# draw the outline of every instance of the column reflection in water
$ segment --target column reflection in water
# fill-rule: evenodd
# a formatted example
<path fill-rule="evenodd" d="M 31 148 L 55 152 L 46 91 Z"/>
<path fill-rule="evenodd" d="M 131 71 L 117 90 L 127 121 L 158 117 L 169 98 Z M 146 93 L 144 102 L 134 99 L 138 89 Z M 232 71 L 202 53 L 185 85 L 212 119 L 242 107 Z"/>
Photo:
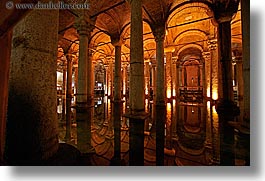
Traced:
<path fill-rule="evenodd" d="M 213 164 L 219 165 L 220 163 L 220 142 L 219 133 L 220 135 L 219 126 L 219 120 L 218 115 L 216 111 L 215 107 L 216 106 L 212 107 L 211 112 L 212 110 L 212 137 L 213 143 L 212 141 L 213 145 Z"/>
<path fill-rule="evenodd" d="M 165 141 L 165 145 L 164 152 L 165 156 L 164 161 L 165 165 L 174 165 L 174 160 L 175 154 L 176 152 L 174 147 L 175 139 L 172 139 L 176 137 L 176 117 L 175 104 L 175 100 L 171 100 L 173 101 L 167 103 L 166 110 L 166 128 L 165 137 L 166 137 Z"/>
<path fill-rule="evenodd" d="M 165 122 L 166 128 L 166 132 L 165 137 L 166 135 L 166 140 L 165 149 L 170 150 L 172 149 L 172 105 L 171 103 L 167 103 L 166 108 L 166 124 Z"/>
<path fill-rule="evenodd" d="M 133 122 L 124 117 L 121 121 L 121 115 L 125 113 L 125 110 L 128 104 L 126 100 L 123 104 L 112 103 L 105 96 L 104 104 L 97 104 L 96 109 L 92 108 L 87 113 L 86 121 L 81 122 L 77 122 L 78 137 L 77 146 L 84 153 L 89 152 L 91 145 L 90 141 L 91 137 L 91 120 L 94 118 L 92 136 L 92 144 L 96 152 L 93 156 L 93 165 L 172 165 L 220 165 L 220 143 L 219 119 L 214 105 L 209 102 L 206 105 L 177 103 L 173 101 L 165 106 L 156 106 L 152 104 L 148 107 L 148 111 L 152 114 L 152 118 L 142 121 L 135 118 Z"/>
<path fill-rule="evenodd" d="M 165 135 L 165 129 L 166 111 L 166 107 L 164 106 L 155 106 L 156 118 L 155 116 L 156 130 L 156 165 L 159 166 L 163 166 L 164 164 L 164 153 Z"/>
<path fill-rule="evenodd" d="M 87 156 L 87 154 L 93 152 L 93 148 L 91 145 L 91 123 L 93 119 L 93 111 L 94 107 L 91 107 L 86 109 L 86 110 L 87 111 L 82 113 L 83 118 L 82 121 L 78 120 L 77 123 L 77 146 L 78 148 L 84 156 Z"/>
<path fill-rule="evenodd" d="M 144 164 L 144 121 L 141 119 L 137 119 L 130 119 L 129 122 L 129 165 L 132 166 L 143 166 Z"/>
<path fill-rule="evenodd" d="M 177 126 L 177 114 L 176 101 L 177 100 L 173 99 L 172 104 L 172 124 L 171 122 L 172 130 L 171 128 L 172 132 L 172 139 L 175 139 L 177 136 L 176 130 Z"/>
<path fill-rule="evenodd" d="M 199 166 L 200 165 L 208 165 L 206 158 L 205 140 L 206 136 L 206 120 L 202 119 L 206 113 L 205 107 L 201 105 L 195 104 L 187 105 L 189 104 L 178 105 L 179 113 L 177 117 L 177 138 L 175 143 L 174 141 L 174 147 L 176 151 L 176 155 L 175 164 L 179 166 L 188 165 L 192 166 L 195 165 Z"/>
<path fill-rule="evenodd" d="M 121 159 L 121 117 L 122 107 L 122 103 L 118 102 L 115 102 L 114 105 L 113 115 L 114 125 L 114 156 L 111 160 L 111 161 L 110 165 L 114 166 L 125 165 L 124 161 L 122 164 Z"/>

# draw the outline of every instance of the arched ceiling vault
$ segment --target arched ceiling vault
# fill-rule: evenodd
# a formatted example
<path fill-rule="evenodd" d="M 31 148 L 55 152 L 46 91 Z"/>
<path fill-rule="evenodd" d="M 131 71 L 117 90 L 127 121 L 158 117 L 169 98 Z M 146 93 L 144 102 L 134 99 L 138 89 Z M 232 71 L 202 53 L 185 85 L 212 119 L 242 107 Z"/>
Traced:
<path fill-rule="evenodd" d="M 222 11 L 227 10 L 232 11 L 230 7 L 225 9 L 226 5 L 230 5 L 233 9 L 238 0 L 191 0 L 143 0 L 143 7 L 142 9 L 144 22 L 143 27 L 144 58 L 149 59 L 155 55 L 156 45 L 152 31 L 154 27 L 166 25 L 165 48 L 166 46 L 175 47 L 175 56 L 180 48 L 190 43 L 196 44 L 205 49 L 207 39 L 212 38 L 216 38 L 216 26 L 213 25 L 214 16 L 212 10 L 216 11 L 219 16 L 222 15 Z M 90 4 L 90 8 L 87 12 L 91 18 L 95 18 L 96 19 L 94 31 L 91 34 L 90 45 L 90 49 L 93 49 L 93 59 L 95 60 L 101 57 L 114 57 L 114 48 L 111 42 L 111 36 L 121 35 L 123 40 L 122 53 L 122 61 L 128 61 L 130 50 L 130 6 L 127 0 L 100 0 L 86 0 Z M 75 18 L 79 15 L 73 10 L 60 10 L 59 35 L 59 46 L 63 47 L 67 44 L 72 43 L 78 44 L 78 35 L 73 25 Z M 241 17 L 239 12 L 234 17 L 231 25 L 232 31 L 232 40 L 235 46 L 241 47 L 242 32 L 241 34 Z M 64 0 L 67 3 L 80 3 L 85 2 L 85 0 Z"/>

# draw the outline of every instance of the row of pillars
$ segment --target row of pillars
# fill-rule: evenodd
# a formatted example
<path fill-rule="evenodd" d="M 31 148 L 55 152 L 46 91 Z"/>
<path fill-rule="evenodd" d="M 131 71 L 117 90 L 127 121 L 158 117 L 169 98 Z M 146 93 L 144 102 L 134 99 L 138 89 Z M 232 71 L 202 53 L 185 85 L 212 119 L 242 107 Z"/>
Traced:
<path fill-rule="evenodd" d="M 142 41 L 143 37 L 142 12 L 142 2 L 130 1 L 131 9 L 131 36 L 130 69 L 130 93 L 129 91 L 130 112 L 126 115 L 130 120 L 131 131 L 130 134 L 141 134 L 139 131 L 134 129 L 135 123 L 144 125 L 143 122 L 148 115 L 144 110 L 144 104 L 145 92 L 147 79 L 144 73 L 143 42 Z M 232 65 L 231 48 L 231 25 L 232 16 L 230 17 L 218 17 L 218 44 L 220 59 L 220 66 L 219 79 L 217 83 L 219 86 L 219 102 L 217 108 L 220 120 L 221 134 L 221 139 L 230 146 L 231 140 L 226 137 L 231 138 L 230 134 L 225 134 L 222 130 L 230 128 L 232 135 L 233 129 L 228 123 L 229 121 L 233 121 L 235 116 L 238 114 L 238 107 L 234 104 L 233 91 Z M 81 113 L 87 103 L 90 107 L 93 96 L 91 81 L 85 79 L 89 79 L 93 76 L 87 74 L 91 71 L 91 61 L 89 61 L 87 66 L 88 33 L 83 28 L 88 28 L 86 20 L 82 19 L 78 30 L 80 38 L 79 71 L 77 98 L 77 113 Z M 155 102 L 156 106 L 165 108 L 165 97 L 166 99 L 165 82 L 164 55 L 164 49 L 165 27 L 163 26 L 153 28 L 156 44 L 156 60 L 157 67 L 155 81 L 156 91 Z M 114 102 L 121 102 L 121 83 L 122 79 L 121 70 L 121 45 L 122 43 L 120 37 L 112 38 L 112 43 L 115 47 L 115 63 L 114 86 Z M 210 92 L 212 97 L 212 88 L 214 83 L 212 73 L 210 73 L 207 82 L 210 86 Z M 136 149 L 132 146 L 130 149 L 135 151 L 138 156 L 143 154 L 138 152 L 143 149 Z M 171 65 L 169 61 L 169 66 L 167 67 L 169 76 L 172 74 Z M 233 159 L 225 157 L 227 158 L 222 159 L 225 164 Z M 84 120 L 84 117 L 78 115 L 76 119 Z M 172 82 L 168 81 L 171 87 L 171 92 L 173 92 Z M 217 54 L 211 54 L 211 61 Z M 228 149 L 228 155 L 233 152 Z M 137 140 L 142 144 L 144 140 Z M 212 45 L 209 49 L 215 49 Z M 213 66 L 213 62 L 211 62 L 209 66 Z M 166 59 L 170 61 L 170 56 Z M 214 68 L 210 67 L 210 71 Z M 213 75 L 217 78 L 217 74 Z M 113 87 L 111 82 L 111 89 Z"/>
<path fill-rule="evenodd" d="M 34 10 L 23 19 L 14 30 L 10 70 L 8 108 L 8 114 L 5 155 L 10 164 L 30 164 L 50 157 L 56 153 L 58 149 L 58 138 L 56 110 L 56 63 L 59 14 L 58 10 Z M 130 147 L 130 165 L 143 165 L 143 147 L 144 121 L 148 115 L 144 110 L 144 70 L 143 47 L 142 1 L 131 0 L 131 25 L 130 80 L 130 112 L 126 115 L 130 121 L 130 134 L 134 135 L 132 142 L 136 142 L 139 144 Z M 233 121 L 237 110 L 233 102 L 232 72 L 231 49 L 231 33 L 230 21 L 219 21 L 218 32 L 218 43 L 220 59 L 221 74 L 221 87 L 220 102 L 217 109 L 219 115 L 221 142 L 224 144 L 221 147 L 221 165 L 234 165 L 233 155 L 231 155 L 231 142 L 233 142 L 233 129 L 229 126 L 228 122 Z M 89 123 L 92 119 L 89 109 L 93 104 L 93 94 L 91 69 L 92 65 L 88 52 L 88 39 L 92 30 L 87 18 L 80 16 L 76 25 L 79 35 L 79 54 L 78 77 L 77 100 L 77 123 L 87 132 L 89 132 Z M 164 82 L 165 78 L 164 69 L 164 44 L 165 28 L 162 26 L 154 29 L 154 33 L 156 42 L 156 55 L 157 59 L 156 76 L 156 109 L 162 109 L 165 113 L 165 89 Z M 242 1 L 243 46 L 244 94 L 244 118 L 249 120 L 250 113 L 249 102 L 249 12 L 243 9 L 248 8 L 246 2 Z M 121 79 L 121 75 L 118 71 L 115 76 L 116 89 L 114 99 L 120 101 Z M 115 70 L 120 70 L 120 45 L 115 46 Z M 164 126 L 165 117 L 155 123 Z M 91 140 L 87 134 L 87 139 L 83 141 Z M 29 34 L 32 36 L 24 36 Z"/>

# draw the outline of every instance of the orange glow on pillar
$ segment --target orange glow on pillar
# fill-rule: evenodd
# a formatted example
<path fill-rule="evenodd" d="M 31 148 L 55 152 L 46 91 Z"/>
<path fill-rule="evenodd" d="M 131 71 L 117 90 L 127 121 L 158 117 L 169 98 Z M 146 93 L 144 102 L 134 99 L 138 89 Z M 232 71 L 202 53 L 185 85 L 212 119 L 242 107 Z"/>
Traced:
<path fill-rule="evenodd" d="M 148 95 L 149 91 L 148 93 L 148 87 L 146 83 L 145 90 L 145 95 Z"/>
<path fill-rule="evenodd" d="M 211 107 L 210 101 L 207 101 L 207 110 L 209 113 L 210 109 L 210 105 Z"/>
<path fill-rule="evenodd" d="M 218 85 L 214 85 L 213 87 L 212 94 L 212 98 L 213 100 L 217 100 L 218 98 Z"/>
<path fill-rule="evenodd" d="M 217 91 L 213 91 L 212 95 L 212 99 L 215 100 L 219 99 L 218 98 L 218 94 Z"/>
<path fill-rule="evenodd" d="M 166 123 L 169 127 L 171 124 L 171 103 L 167 103 L 166 108 L 167 111 L 166 116 L 167 120 L 166 118 Z"/>
<path fill-rule="evenodd" d="M 211 95 L 210 91 L 210 87 L 207 87 L 207 97 L 210 97 Z"/>
<path fill-rule="evenodd" d="M 111 88 L 112 87 L 108 86 L 108 96 L 112 95 L 111 94 Z"/>
<path fill-rule="evenodd" d="M 167 96 L 167 98 L 171 98 L 171 89 L 169 87 L 166 92 Z"/>
<path fill-rule="evenodd" d="M 173 94 L 174 98 L 176 95 L 176 91 L 177 90 L 173 89 Z"/>

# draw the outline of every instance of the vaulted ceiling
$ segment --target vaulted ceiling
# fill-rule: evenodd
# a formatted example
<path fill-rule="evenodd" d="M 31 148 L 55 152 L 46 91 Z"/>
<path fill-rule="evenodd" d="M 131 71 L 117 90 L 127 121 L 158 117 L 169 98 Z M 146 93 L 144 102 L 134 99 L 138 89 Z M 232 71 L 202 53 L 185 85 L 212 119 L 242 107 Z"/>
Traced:
<path fill-rule="evenodd" d="M 144 57 L 147 61 L 155 57 L 155 42 L 152 30 L 156 27 L 165 25 L 166 29 L 165 48 L 170 47 L 171 52 L 173 48 L 173 56 L 177 57 L 184 49 L 194 50 L 195 55 L 199 51 L 207 51 L 207 40 L 216 38 L 215 15 L 221 16 L 225 16 L 228 11 L 235 14 L 231 24 L 233 47 L 241 48 L 241 26 L 240 5 L 238 8 L 238 13 L 234 13 L 235 0 L 143 0 L 142 13 L 143 11 L 143 31 Z M 90 45 L 90 49 L 93 53 L 93 59 L 105 61 L 114 60 L 114 47 L 111 43 L 111 36 L 122 36 L 124 43 L 122 47 L 122 61 L 129 61 L 130 45 L 130 19 L 131 15 L 129 2 L 125 0 L 100 0 L 89 0 L 89 9 L 87 12 L 91 18 L 95 20 L 94 30 L 91 34 Z M 77 52 L 78 48 L 78 35 L 73 25 L 76 17 L 78 17 L 78 13 L 73 10 L 60 10 L 59 41 L 59 46 L 65 51 L 74 46 L 72 52 Z M 83 0 L 65 0 L 66 3 L 81 3 L 86 2 Z M 184 51 L 191 54 L 193 51 Z"/>

